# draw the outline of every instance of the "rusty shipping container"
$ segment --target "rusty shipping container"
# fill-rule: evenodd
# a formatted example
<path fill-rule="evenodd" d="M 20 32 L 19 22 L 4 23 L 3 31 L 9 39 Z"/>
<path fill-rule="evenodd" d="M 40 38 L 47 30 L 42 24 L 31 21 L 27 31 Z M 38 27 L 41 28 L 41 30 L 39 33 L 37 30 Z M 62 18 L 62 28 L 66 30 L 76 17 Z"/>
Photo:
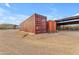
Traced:
<path fill-rule="evenodd" d="M 35 33 L 45 33 L 47 31 L 47 27 L 46 29 L 47 25 L 46 27 L 47 17 L 42 15 L 41 15 L 34 13 L 36 14 L 34 14 L 30 17 L 20 24 L 20 30 L 23 31 Z"/>
<path fill-rule="evenodd" d="M 56 22 L 54 21 L 50 20 L 47 22 L 47 26 L 48 32 L 56 32 Z"/>

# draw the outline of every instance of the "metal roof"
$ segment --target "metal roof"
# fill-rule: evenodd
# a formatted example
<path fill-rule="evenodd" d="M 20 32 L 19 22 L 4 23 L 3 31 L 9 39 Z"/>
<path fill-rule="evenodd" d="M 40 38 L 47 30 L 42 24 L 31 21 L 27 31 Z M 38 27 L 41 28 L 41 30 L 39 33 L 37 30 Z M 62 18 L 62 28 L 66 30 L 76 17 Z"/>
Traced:
<path fill-rule="evenodd" d="M 79 24 L 79 21 L 70 21 L 72 22 L 67 22 L 57 23 L 57 25 L 64 25 L 75 24 Z"/>
<path fill-rule="evenodd" d="M 75 16 L 73 16 L 60 19 L 54 21 L 57 21 L 55 22 L 67 21 L 72 20 L 79 19 L 79 15 Z"/>

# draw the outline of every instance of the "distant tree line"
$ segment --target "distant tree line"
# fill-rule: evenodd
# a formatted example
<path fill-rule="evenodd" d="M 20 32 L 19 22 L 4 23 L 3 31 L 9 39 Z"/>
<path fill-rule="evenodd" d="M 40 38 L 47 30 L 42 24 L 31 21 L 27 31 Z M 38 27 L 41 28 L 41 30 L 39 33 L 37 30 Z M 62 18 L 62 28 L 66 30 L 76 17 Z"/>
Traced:
<path fill-rule="evenodd" d="M 0 24 L 0 29 L 17 29 L 18 27 L 18 25 L 10 24 Z"/>

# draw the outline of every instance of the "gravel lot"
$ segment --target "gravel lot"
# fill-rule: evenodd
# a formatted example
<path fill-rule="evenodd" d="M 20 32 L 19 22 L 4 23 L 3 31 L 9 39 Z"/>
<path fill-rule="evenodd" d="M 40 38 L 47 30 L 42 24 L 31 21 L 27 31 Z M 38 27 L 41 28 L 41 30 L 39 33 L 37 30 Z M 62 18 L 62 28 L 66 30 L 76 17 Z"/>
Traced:
<path fill-rule="evenodd" d="M 68 55 L 72 54 L 71 55 L 75 54 L 79 54 L 79 31 L 61 31 L 57 33 L 48 33 L 33 35 L 35 34 L 30 34 L 23 32 L 22 32 L 18 30 L 0 30 L 0 54 L 3 55 Z"/>

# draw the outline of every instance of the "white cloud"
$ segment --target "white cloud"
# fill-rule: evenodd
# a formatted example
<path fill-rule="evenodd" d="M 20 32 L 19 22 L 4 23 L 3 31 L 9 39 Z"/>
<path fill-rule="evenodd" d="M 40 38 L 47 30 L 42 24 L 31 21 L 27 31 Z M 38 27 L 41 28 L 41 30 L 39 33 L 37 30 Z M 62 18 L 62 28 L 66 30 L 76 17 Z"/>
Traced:
<path fill-rule="evenodd" d="M 26 15 L 13 13 L 9 11 L 2 8 L 0 8 L 0 24 L 3 23 L 10 23 L 15 24 L 19 24 L 24 20 L 26 20 L 24 19 L 29 16 Z"/>
<path fill-rule="evenodd" d="M 0 16 L 2 16 L 5 12 L 6 11 L 2 8 L 0 8 Z"/>
<path fill-rule="evenodd" d="M 53 18 L 53 20 L 57 20 L 57 18 Z"/>
<path fill-rule="evenodd" d="M 9 19 L 11 23 L 16 24 L 20 24 L 24 19 L 25 21 L 26 16 L 27 18 L 28 16 L 20 14 L 16 14 L 18 15 L 9 16 L 8 19 L 8 21 Z"/>
<path fill-rule="evenodd" d="M 11 7 L 9 3 L 5 3 L 5 7 L 6 6 L 10 8 Z"/>
<path fill-rule="evenodd" d="M 79 15 L 79 13 L 77 13 L 75 14 L 73 15 L 75 16 Z"/>
<path fill-rule="evenodd" d="M 5 23 L 10 23 L 15 24 L 19 24 L 24 20 L 26 20 L 24 19 L 28 16 L 24 15 L 25 16 L 21 15 L 23 16 L 16 14 L 18 15 L 7 16 L 5 15 L 2 17 L 2 21 L 3 19 Z"/>

